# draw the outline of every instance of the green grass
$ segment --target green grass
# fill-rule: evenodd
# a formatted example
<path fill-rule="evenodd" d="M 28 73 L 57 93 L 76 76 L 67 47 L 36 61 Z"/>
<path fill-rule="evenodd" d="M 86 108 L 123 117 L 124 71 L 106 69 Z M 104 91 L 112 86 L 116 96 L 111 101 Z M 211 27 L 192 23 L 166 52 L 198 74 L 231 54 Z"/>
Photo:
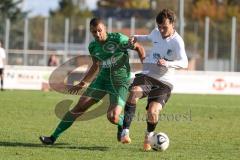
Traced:
<path fill-rule="evenodd" d="M 54 114 L 55 105 L 60 101 L 69 97 L 59 93 L 51 92 L 46 93 L 38 91 L 6 91 L 0 93 L 0 159 L 8 160 L 15 159 L 33 160 L 42 159 L 69 159 L 94 160 L 101 159 L 108 160 L 129 159 L 134 160 L 147 159 L 151 160 L 155 159 L 168 160 L 204 160 L 211 159 L 238 160 L 240 156 L 240 100 L 239 96 L 196 95 L 172 95 L 161 116 L 156 131 L 162 131 L 168 134 L 170 141 L 170 146 L 166 152 L 158 152 L 152 151 L 147 153 L 142 151 L 142 145 L 146 124 L 144 120 L 145 107 L 146 101 L 143 100 L 138 103 L 137 114 L 132 124 L 131 132 L 132 144 L 128 145 L 122 145 L 116 141 L 116 127 L 108 122 L 105 115 L 89 121 L 83 121 L 77 122 L 58 139 L 56 145 L 52 146 L 45 146 L 41 144 L 38 139 L 39 135 L 50 135 L 60 120 Z"/>

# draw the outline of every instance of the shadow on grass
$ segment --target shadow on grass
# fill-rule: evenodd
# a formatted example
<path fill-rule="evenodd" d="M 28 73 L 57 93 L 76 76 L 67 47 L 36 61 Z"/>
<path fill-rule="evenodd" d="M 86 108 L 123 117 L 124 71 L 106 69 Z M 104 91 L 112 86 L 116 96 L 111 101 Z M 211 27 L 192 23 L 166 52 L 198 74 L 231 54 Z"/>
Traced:
<path fill-rule="evenodd" d="M 99 151 L 106 151 L 110 148 L 109 147 L 99 146 L 70 146 L 69 147 L 67 143 L 57 143 L 53 145 L 45 145 L 38 143 L 40 144 L 34 143 L 30 143 L 14 142 L 4 142 L 0 141 L 0 146 L 9 147 L 28 147 L 35 148 L 33 147 L 39 148 L 37 147 L 42 148 L 46 148 L 63 149 L 75 149 L 82 150 Z"/>

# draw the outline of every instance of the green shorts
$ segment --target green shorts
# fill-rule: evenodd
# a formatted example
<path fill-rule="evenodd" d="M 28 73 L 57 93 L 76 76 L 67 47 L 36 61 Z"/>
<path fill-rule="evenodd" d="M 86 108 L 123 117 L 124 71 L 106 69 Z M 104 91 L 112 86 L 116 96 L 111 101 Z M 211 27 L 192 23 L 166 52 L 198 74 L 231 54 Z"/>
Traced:
<path fill-rule="evenodd" d="M 83 96 L 91 97 L 97 101 L 99 101 L 107 94 L 109 94 L 110 105 L 116 105 L 120 106 L 124 108 L 126 101 L 126 99 L 128 94 L 129 82 L 130 84 L 129 80 L 121 80 L 121 83 L 116 84 L 118 83 L 112 84 L 114 83 L 110 81 L 100 77 L 97 77 L 88 87 L 86 91 L 83 94 Z"/>

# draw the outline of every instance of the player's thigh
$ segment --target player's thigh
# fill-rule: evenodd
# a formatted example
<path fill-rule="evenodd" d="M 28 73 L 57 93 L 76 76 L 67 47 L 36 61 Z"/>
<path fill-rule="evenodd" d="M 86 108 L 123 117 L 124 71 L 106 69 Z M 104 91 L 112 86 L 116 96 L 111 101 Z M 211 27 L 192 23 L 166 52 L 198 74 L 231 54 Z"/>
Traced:
<path fill-rule="evenodd" d="M 83 94 L 84 97 L 90 97 L 96 101 L 97 102 L 103 98 L 106 94 L 107 93 L 106 90 L 104 82 L 101 78 L 98 78 L 96 79 L 91 83 Z"/>
<path fill-rule="evenodd" d="M 126 83 L 126 84 L 117 85 L 113 86 L 109 86 L 108 89 L 110 104 L 110 106 L 117 106 L 123 108 L 125 107 L 126 102 L 129 92 L 128 93 L 128 88 L 129 86 L 127 82 Z"/>
<path fill-rule="evenodd" d="M 136 74 L 134 79 L 133 82 L 129 88 L 130 92 L 129 98 L 128 99 L 128 103 L 132 98 L 132 100 L 135 99 L 143 98 L 147 96 L 151 90 L 151 83 L 149 83 L 148 78 L 147 79 L 146 75 L 142 74 Z"/>
<path fill-rule="evenodd" d="M 91 97 L 85 96 L 81 96 L 78 102 L 75 106 L 75 107 L 72 108 L 71 112 L 73 113 L 80 114 L 84 112 L 90 107 L 97 102 L 96 100 Z"/>
<path fill-rule="evenodd" d="M 108 88 L 109 98 L 109 102 L 110 104 L 107 113 L 107 118 L 113 123 L 117 123 L 119 120 L 119 115 L 120 115 L 122 111 L 125 106 L 128 93 L 128 84 L 122 84 L 124 85 L 119 85 L 109 86 Z"/>
<path fill-rule="evenodd" d="M 160 103 L 162 107 L 164 107 L 170 97 L 171 93 L 171 88 L 165 84 L 164 84 L 161 82 L 157 80 L 154 79 L 150 80 L 152 81 L 152 86 L 151 90 L 148 95 L 148 103 L 146 108 L 148 111 L 149 105 L 150 107 L 151 102 L 156 102 Z"/>
<path fill-rule="evenodd" d="M 94 104 L 96 103 L 100 100 L 106 95 L 106 91 L 102 89 L 104 88 L 103 87 L 101 83 L 97 83 L 97 81 L 92 82 L 89 86 L 80 98 L 77 104 L 73 109 L 72 111 L 77 112 L 83 112 L 85 111 Z"/>

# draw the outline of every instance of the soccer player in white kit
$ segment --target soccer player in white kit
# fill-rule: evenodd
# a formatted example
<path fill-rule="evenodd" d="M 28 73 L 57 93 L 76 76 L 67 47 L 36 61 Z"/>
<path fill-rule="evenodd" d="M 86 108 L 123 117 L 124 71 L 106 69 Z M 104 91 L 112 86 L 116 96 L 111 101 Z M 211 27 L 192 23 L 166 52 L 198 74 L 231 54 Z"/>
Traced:
<path fill-rule="evenodd" d="M 4 67 L 6 59 L 6 54 L 4 48 L 2 47 L 3 43 L 1 39 L 0 41 L 0 77 L 1 91 L 3 91 L 4 76 L 3 73 L 4 75 Z"/>
<path fill-rule="evenodd" d="M 158 122 L 158 117 L 159 113 L 162 109 L 168 100 L 171 94 L 172 88 L 173 90 L 172 76 L 176 68 L 188 68 L 188 61 L 185 50 L 184 41 L 174 28 L 175 17 L 175 13 L 168 9 L 164 9 L 160 11 L 156 18 L 157 27 L 148 35 L 135 35 L 130 39 L 131 43 L 139 42 L 148 41 L 152 42 L 152 47 L 151 52 L 147 54 L 143 64 L 143 72 L 136 75 L 132 84 L 130 88 L 130 93 L 129 97 L 125 106 L 124 114 L 123 131 L 121 135 L 121 143 L 130 143 L 129 130 L 131 122 L 135 114 L 136 106 L 138 100 L 144 97 L 148 97 L 148 102 L 146 107 L 147 111 L 147 129 L 145 134 L 143 150 L 147 151 L 151 149 L 149 138 L 153 133 Z"/>

